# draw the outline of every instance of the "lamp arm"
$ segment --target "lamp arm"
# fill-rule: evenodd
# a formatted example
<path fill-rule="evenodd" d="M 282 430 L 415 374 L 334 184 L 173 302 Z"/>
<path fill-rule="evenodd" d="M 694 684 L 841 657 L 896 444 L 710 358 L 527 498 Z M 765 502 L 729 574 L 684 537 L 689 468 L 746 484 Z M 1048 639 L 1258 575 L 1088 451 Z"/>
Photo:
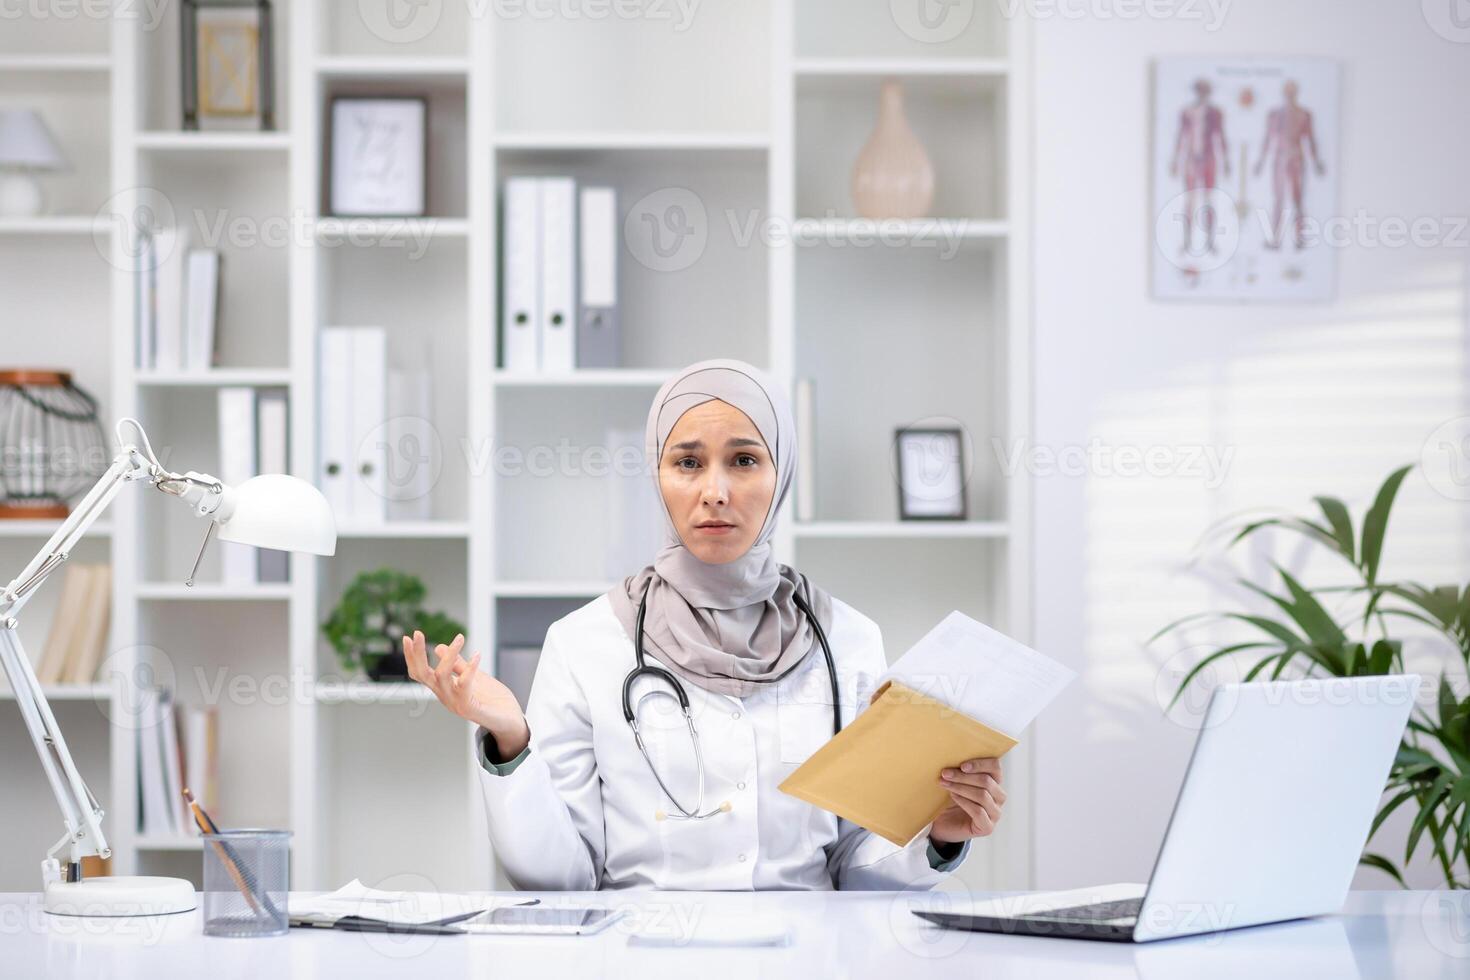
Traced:
<path fill-rule="evenodd" d="M 111 852 L 100 825 L 105 813 L 79 773 L 51 709 L 18 636 L 18 612 L 52 571 L 68 560 L 71 549 L 102 514 L 125 483 L 150 477 L 143 459 L 132 446 L 124 446 L 110 466 L 21 573 L 0 592 L 0 660 L 64 820 L 66 832 L 49 851 L 42 867 L 45 881 L 60 880 L 63 875 L 55 853 L 69 846 L 66 880 L 80 880 L 80 859 L 89 855 L 109 856 Z"/>

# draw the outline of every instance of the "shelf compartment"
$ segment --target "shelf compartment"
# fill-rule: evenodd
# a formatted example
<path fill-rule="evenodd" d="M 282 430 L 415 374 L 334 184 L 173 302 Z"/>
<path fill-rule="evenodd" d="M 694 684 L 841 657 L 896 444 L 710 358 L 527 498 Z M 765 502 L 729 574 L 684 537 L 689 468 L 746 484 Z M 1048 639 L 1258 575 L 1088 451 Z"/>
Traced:
<path fill-rule="evenodd" d="M 0 54 L 0 75 L 13 77 L 18 74 L 99 74 L 99 84 L 105 83 L 107 73 L 111 71 L 112 63 L 110 56 L 106 54 Z"/>
<path fill-rule="evenodd" d="M 318 589 L 314 620 L 318 627 L 327 621 L 349 585 L 360 574 L 386 568 L 414 575 L 422 581 L 427 591 L 423 604 L 426 610 L 443 612 L 464 625 L 469 639 L 469 600 L 466 585 L 469 576 L 467 542 L 465 538 L 420 539 L 396 539 L 390 550 L 385 550 L 378 540 L 361 538 L 338 539 L 337 555 L 318 562 Z M 318 628 L 316 632 L 316 676 L 336 683 L 357 684 L 358 678 L 347 678 L 335 652 Z M 430 642 L 449 642 L 453 637 L 429 637 Z"/>
<path fill-rule="evenodd" d="M 386 239 L 407 237 L 419 240 L 430 238 L 466 238 L 471 228 L 467 219 L 439 217 L 411 218 L 323 217 L 316 220 L 315 229 L 318 242 L 326 247 L 360 244 L 365 245 L 377 244 Z"/>
<path fill-rule="evenodd" d="M 633 131 L 627 132 L 605 131 L 507 131 L 496 133 L 494 144 L 498 149 L 528 151 L 604 150 L 683 151 L 705 150 L 709 151 L 762 152 L 770 147 L 770 134 L 765 131 L 697 132 L 691 131 Z"/>
<path fill-rule="evenodd" d="M 468 183 L 467 78 L 462 74 L 431 73 L 412 76 L 393 76 L 381 78 L 351 74 L 318 76 L 320 104 L 320 167 L 323 174 L 320 209 L 323 220 L 359 221 L 359 216 L 331 214 L 330 184 L 326 178 L 332 134 L 332 99 L 336 97 L 378 97 L 407 96 L 422 97 L 426 100 L 427 166 L 425 172 L 426 218 L 463 220 L 468 213 Z M 422 222 L 424 218 L 392 218 L 379 219 L 385 224 L 397 221 Z"/>
<path fill-rule="evenodd" d="M 12 520 L 0 520 L 0 538 L 30 538 L 47 539 L 60 527 L 61 519 L 14 519 Z M 109 537 L 112 533 L 112 526 L 109 521 L 99 521 L 88 528 L 83 540 Z"/>
<path fill-rule="evenodd" d="M 841 218 L 803 218 L 795 221 L 793 239 L 800 244 L 808 244 L 862 247 L 881 246 L 920 246 L 1004 242 L 1009 234 L 1009 223 L 1004 221 L 951 218 L 886 219 Z"/>
<path fill-rule="evenodd" d="M 111 684 L 103 683 L 93 683 L 89 684 L 69 684 L 43 685 L 42 692 L 48 702 L 95 701 L 110 699 L 112 692 Z M 0 701 L 13 701 L 15 697 L 14 690 L 7 686 L 0 689 Z"/>
<path fill-rule="evenodd" d="M 230 154 L 242 152 L 283 152 L 289 150 L 292 144 L 290 133 L 278 131 L 176 131 L 157 130 L 137 133 L 134 144 L 140 151 L 158 153 Z"/>
<path fill-rule="evenodd" d="M 1006 76 L 921 74 L 903 78 L 905 115 L 930 158 L 935 172 L 935 194 L 931 212 L 952 219 L 1004 219 L 1005 104 Z M 795 98 L 796 211 L 799 215 L 847 217 L 854 214 L 850 185 L 853 168 L 877 121 L 881 76 L 818 74 L 797 77 Z"/>
<path fill-rule="evenodd" d="M 583 132 L 595 130 L 630 132 L 670 129 L 694 132 L 764 131 L 768 128 L 771 76 L 770 66 L 772 10 L 768 2 L 704 4 L 687 22 L 675 5 L 635 17 L 591 17 L 570 8 L 495 19 L 495 47 L 490 60 L 494 70 L 495 116 L 508 131 Z"/>
<path fill-rule="evenodd" d="M 617 280 L 621 334 L 620 369 L 674 369 L 701 359 L 719 356 L 742 359 L 761 366 L 768 362 L 768 288 L 769 260 L 767 159 L 761 154 L 702 149 L 651 151 L 640 149 L 579 149 L 571 150 L 503 150 L 497 154 L 502 196 L 506 180 L 524 176 L 563 176 L 573 178 L 579 186 L 602 185 L 616 189 L 619 245 Z"/>
<path fill-rule="evenodd" d="M 442 2 L 411 4 L 396 7 L 392 4 L 321 2 L 316 5 L 316 31 L 320 46 L 318 63 L 367 67 L 393 62 L 439 64 L 467 61 L 468 41 L 476 27 L 473 11 L 482 11 L 489 17 L 494 11 L 472 3 Z"/>
<path fill-rule="evenodd" d="M 110 236 L 114 223 L 108 219 L 94 215 L 62 215 L 58 214 L 24 218 L 10 218 L 0 219 L 0 236 L 24 236 L 39 235 L 50 236 L 73 235 L 86 239 L 91 239 L 97 236 Z"/>
<path fill-rule="evenodd" d="M 961 426 L 967 433 L 966 518 L 979 523 L 1005 515 L 1004 478 L 992 439 L 1006 434 L 1006 372 L 1004 255 L 992 249 L 961 249 L 948 257 L 938 248 L 806 248 L 796 258 L 796 320 L 803 325 L 795 340 L 794 378 L 812 378 L 815 402 L 816 520 L 824 522 L 863 522 L 854 527 L 881 528 L 898 524 L 899 491 L 895 468 L 894 432 L 898 428 L 918 425 Z"/>

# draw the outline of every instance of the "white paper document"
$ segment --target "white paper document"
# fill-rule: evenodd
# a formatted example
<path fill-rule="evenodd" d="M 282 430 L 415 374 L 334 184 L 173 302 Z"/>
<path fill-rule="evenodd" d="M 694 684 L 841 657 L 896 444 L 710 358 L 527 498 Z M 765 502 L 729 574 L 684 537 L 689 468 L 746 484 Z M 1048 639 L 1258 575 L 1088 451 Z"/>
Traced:
<path fill-rule="evenodd" d="M 881 676 L 879 684 L 893 679 L 1005 734 L 1016 738 L 1052 699 L 1076 676 L 1072 669 L 954 610 L 914 645 Z"/>
<path fill-rule="evenodd" d="M 474 912 L 524 904 L 524 900 L 467 893 L 389 891 L 367 887 L 356 878 L 335 892 L 307 897 L 290 896 L 289 913 L 293 919 L 308 918 L 320 921 L 333 921 L 344 916 L 354 916 L 389 922 L 399 925 L 419 925 L 436 922 Z"/>

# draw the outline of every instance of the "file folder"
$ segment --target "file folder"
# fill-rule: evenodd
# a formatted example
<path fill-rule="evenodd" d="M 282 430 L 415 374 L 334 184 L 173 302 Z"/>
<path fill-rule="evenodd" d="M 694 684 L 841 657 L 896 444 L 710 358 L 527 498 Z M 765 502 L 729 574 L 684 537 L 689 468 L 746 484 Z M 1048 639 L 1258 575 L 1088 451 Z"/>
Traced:
<path fill-rule="evenodd" d="M 572 178 L 542 178 L 541 185 L 541 321 L 539 344 L 541 355 L 541 370 L 546 373 L 563 373 L 573 371 L 576 365 L 575 325 L 576 303 L 576 184 Z"/>
<path fill-rule="evenodd" d="M 616 193 L 612 187 L 583 187 L 580 192 L 579 236 L 580 306 L 577 324 L 576 363 L 579 368 L 614 368 L 619 366 L 621 358 L 620 329 L 617 305 L 617 245 L 618 239 Z"/>
<path fill-rule="evenodd" d="M 1017 740 L 899 682 L 889 680 L 875 691 L 868 707 L 779 784 L 779 789 L 862 827 L 899 846 L 908 845 L 950 802 L 949 792 L 939 784 L 939 771 L 973 758 L 1000 757 L 1017 744 Z"/>
<path fill-rule="evenodd" d="M 501 335 L 502 347 L 502 365 L 506 370 L 521 373 L 536 373 L 540 367 L 538 336 L 540 317 L 540 188 L 538 178 L 512 178 L 506 181 L 504 196 L 505 211 L 502 242 L 503 306 Z"/>

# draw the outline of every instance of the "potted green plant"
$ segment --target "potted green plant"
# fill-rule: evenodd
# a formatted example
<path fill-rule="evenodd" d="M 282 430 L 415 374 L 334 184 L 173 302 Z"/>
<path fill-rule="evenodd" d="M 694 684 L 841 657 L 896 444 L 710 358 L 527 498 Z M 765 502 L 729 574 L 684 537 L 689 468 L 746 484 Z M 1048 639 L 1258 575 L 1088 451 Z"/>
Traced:
<path fill-rule="evenodd" d="M 416 629 L 424 632 L 427 644 L 448 643 L 465 628 L 445 613 L 424 611 L 426 588 L 418 577 L 389 567 L 359 574 L 350 584 L 322 628 L 323 633 L 335 651 L 344 669 L 349 672 L 363 671 L 374 681 L 405 680 L 408 676 L 400 638 Z"/>
<path fill-rule="evenodd" d="M 1240 585 L 1261 597 L 1268 611 L 1244 610 L 1205 612 L 1171 623 L 1150 639 L 1150 643 L 1188 623 L 1210 620 L 1241 625 L 1246 634 L 1213 650 L 1184 675 L 1169 705 L 1171 709 L 1200 671 L 1221 658 L 1248 657 L 1254 661 L 1243 677 L 1247 680 L 1299 676 L 1359 676 L 1401 672 L 1403 643 L 1395 626 L 1410 620 L 1426 627 L 1470 670 L 1470 585 L 1426 586 L 1412 582 L 1383 582 L 1378 575 L 1394 499 L 1411 466 L 1390 473 L 1357 528 L 1346 505 L 1336 497 L 1314 497 L 1319 513 L 1308 516 L 1283 515 L 1247 523 L 1237 529 L 1226 548 L 1271 526 L 1300 534 L 1336 556 L 1351 569 L 1352 584 L 1313 588 L 1276 565 L 1278 591 L 1239 578 Z M 1414 812 L 1401 857 L 1405 866 L 1426 840 L 1448 888 L 1470 887 L 1470 696 L 1458 698 L 1446 672 L 1440 672 L 1433 708 L 1415 707 L 1390 774 L 1384 800 L 1370 830 L 1369 845 L 1389 815 L 1409 803 Z M 1404 886 L 1403 876 L 1392 858 L 1369 851 L 1360 862 L 1383 871 Z"/>

